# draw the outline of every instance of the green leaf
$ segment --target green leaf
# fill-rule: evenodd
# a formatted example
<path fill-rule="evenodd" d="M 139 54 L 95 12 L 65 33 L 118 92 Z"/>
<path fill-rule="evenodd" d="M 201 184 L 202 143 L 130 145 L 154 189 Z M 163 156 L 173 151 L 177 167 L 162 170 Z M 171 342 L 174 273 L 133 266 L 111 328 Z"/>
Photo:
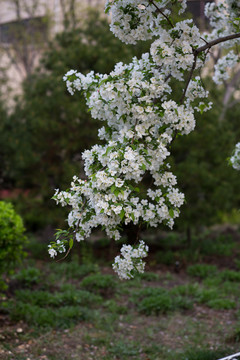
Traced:
<path fill-rule="evenodd" d="M 71 249 L 73 246 L 73 238 L 70 238 L 69 243 L 69 248 Z"/>
<path fill-rule="evenodd" d="M 115 185 L 112 185 L 110 191 L 111 189 L 112 194 L 113 192 L 114 194 L 116 187 Z"/>
<path fill-rule="evenodd" d="M 108 154 L 112 149 L 112 147 L 108 146 L 110 147 L 107 147 L 105 154 L 102 156 L 107 156 Z"/>
<path fill-rule="evenodd" d="M 105 12 L 107 14 L 108 14 L 111 7 L 110 5 L 106 6 L 104 13 Z"/>
<path fill-rule="evenodd" d="M 201 104 L 200 106 L 199 104 L 199 109 L 201 114 L 203 114 L 204 110 L 206 107 L 206 105 L 205 104 Z"/>
<path fill-rule="evenodd" d="M 169 209 L 169 214 L 171 218 L 174 218 L 174 211 L 171 207 L 171 209 Z"/>
<path fill-rule="evenodd" d="M 125 215 L 125 211 L 122 209 L 120 213 L 120 217 L 122 221 Z"/>
<path fill-rule="evenodd" d="M 116 188 L 114 191 L 114 195 L 117 197 L 121 191 L 120 189 Z"/>

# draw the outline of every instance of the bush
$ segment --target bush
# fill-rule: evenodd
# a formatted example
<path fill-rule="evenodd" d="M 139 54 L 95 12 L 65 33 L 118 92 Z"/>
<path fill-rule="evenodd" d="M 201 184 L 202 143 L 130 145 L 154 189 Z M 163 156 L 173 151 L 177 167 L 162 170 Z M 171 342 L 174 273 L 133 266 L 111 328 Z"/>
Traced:
<path fill-rule="evenodd" d="M 147 287 L 142 289 L 132 292 L 131 301 L 137 304 L 140 302 L 138 301 L 143 299 L 143 298 L 155 296 L 156 297 L 160 296 L 165 295 L 167 291 L 164 288 L 160 287 Z"/>
<path fill-rule="evenodd" d="M 201 289 L 200 293 L 199 291 L 199 296 L 197 300 L 200 303 L 207 304 L 211 301 L 214 301 L 219 298 L 219 293 L 218 289 L 214 288 L 210 289 Z"/>
<path fill-rule="evenodd" d="M 39 307 L 39 306 L 21 302 L 20 301 L 16 303 L 8 303 L 8 309 L 10 313 L 10 318 L 15 321 L 23 320 L 31 326 L 39 327 L 58 328 L 64 328 L 69 327 L 74 324 L 80 321 L 91 320 L 91 315 L 89 309 L 84 307 L 76 306 L 64 306 L 56 309 Z"/>
<path fill-rule="evenodd" d="M 174 252 L 169 250 L 170 251 L 159 251 L 157 252 L 155 257 L 158 264 L 171 265 L 175 263 L 176 259 Z"/>
<path fill-rule="evenodd" d="M 177 296 L 186 296 L 192 298 L 198 298 L 201 291 L 201 290 L 198 284 L 194 283 L 195 284 L 190 284 L 180 285 L 175 287 L 171 290 L 171 294 Z"/>
<path fill-rule="evenodd" d="M 106 301 L 105 300 L 104 306 L 109 312 L 119 314 L 127 314 L 128 310 L 128 308 L 126 306 L 117 304 L 115 300 L 111 299 Z"/>
<path fill-rule="evenodd" d="M 139 311 L 147 315 L 156 314 L 156 315 L 161 314 L 165 314 L 172 310 L 173 309 L 173 305 L 172 298 L 167 294 L 163 294 L 161 295 L 155 296 L 151 296 L 147 297 L 141 301 L 138 307 Z"/>
<path fill-rule="evenodd" d="M 50 267 L 52 271 L 57 272 L 57 273 L 60 278 L 73 279 L 77 279 L 82 278 L 90 274 L 93 274 L 99 271 L 99 268 L 97 264 L 81 264 L 81 265 L 74 259 L 73 261 L 69 262 L 63 262 L 59 264 L 53 263 L 52 263 Z"/>
<path fill-rule="evenodd" d="M 46 291 L 40 291 L 20 290 L 16 291 L 15 295 L 16 299 L 21 302 L 44 307 L 49 306 L 59 307 L 62 306 L 83 305 L 88 304 L 88 306 L 95 303 L 100 303 L 102 299 L 99 295 L 93 294 L 85 290 L 70 289 L 64 292 L 60 292 L 50 293 Z"/>
<path fill-rule="evenodd" d="M 196 350 L 196 348 L 189 350 L 181 357 L 179 357 L 179 360 L 215 360 L 226 356 L 232 353 L 232 351 L 231 349 L 227 350 L 210 350 L 206 349 L 202 350 Z"/>
<path fill-rule="evenodd" d="M 81 283 L 81 286 L 86 289 L 90 291 L 96 291 L 101 293 L 106 292 L 111 292 L 115 289 L 116 285 L 116 283 L 113 276 L 112 275 L 94 274 L 86 277 L 85 277 Z"/>
<path fill-rule="evenodd" d="M 240 272 L 229 270 L 226 270 L 222 271 L 220 275 L 223 280 L 225 281 L 240 282 Z"/>
<path fill-rule="evenodd" d="M 143 272 L 145 273 L 140 273 L 136 276 L 138 277 L 142 280 L 150 282 L 154 281 L 158 281 L 159 279 L 159 275 L 152 272 Z"/>
<path fill-rule="evenodd" d="M 21 270 L 14 276 L 14 280 L 15 279 L 21 283 L 22 285 L 26 285 L 27 286 L 39 283 L 40 279 L 41 273 L 39 269 L 34 267 L 28 267 L 26 268 Z"/>
<path fill-rule="evenodd" d="M 220 299 L 216 298 L 218 299 L 213 299 L 209 301 L 208 301 L 206 305 L 211 308 L 219 310 L 226 309 L 226 310 L 231 309 L 232 309 L 236 308 L 236 304 L 235 302 L 228 299 Z"/>
<path fill-rule="evenodd" d="M 26 242 L 26 238 L 23 234 L 25 230 L 23 224 L 21 217 L 17 215 L 13 208 L 12 204 L 0 201 L 0 276 L 6 273 L 10 273 L 14 268 L 22 259 L 25 254 L 23 248 Z M 3 280 L 2 283 L 3 286 Z M 0 285 L 1 288 L 1 282 Z"/>
<path fill-rule="evenodd" d="M 146 315 L 152 315 L 165 314 L 171 311 L 175 311 L 180 309 L 183 310 L 191 309 L 193 306 L 193 302 L 191 299 L 181 296 L 177 296 L 173 297 L 171 293 L 166 291 L 165 293 L 160 294 L 156 296 L 157 295 L 148 296 L 141 301 L 138 306 L 138 310 Z"/>
<path fill-rule="evenodd" d="M 215 265 L 199 264 L 194 264 L 196 265 L 189 266 L 187 269 L 188 276 L 189 275 L 195 277 L 200 277 L 198 278 L 204 279 L 212 275 L 215 275 L 217 272 L 217 268 Z"/>

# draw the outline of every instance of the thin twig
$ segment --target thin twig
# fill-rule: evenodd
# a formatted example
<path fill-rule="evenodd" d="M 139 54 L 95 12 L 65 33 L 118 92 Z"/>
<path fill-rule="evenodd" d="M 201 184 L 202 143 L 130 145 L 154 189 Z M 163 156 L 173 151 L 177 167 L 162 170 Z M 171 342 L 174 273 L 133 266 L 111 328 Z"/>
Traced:
<path fill-rule="evenodd" d="M 55 261 L 58 262 L 59 262 L 63 260 L 67 257 L 71 250 L 70 246 L 65 256 L 62 258 L 58 260 Z"/>
<path fill-rule="evenodd" d="M 184 100 L 188 86 L 190 82 L 194 71 L 196 67 L 197 55 L 196 53 L 194 56 L 194 61 L 191 69 L 189 75 L 187 82 L 185 86 L 183 94 L 180 100 L 181 105 L 182 104 Z"/>
<path fill-rule="evenodd" d="M 168 22 L 172 28 L 174 27 L 173 23 L 171 21 L 168 17 L 169 16 L 166 16 L 162 10 L 155 4 L 153 0 L 148 0 L 150 4 L 151 3 L 156 9 L 158 13 L 159 12 Z"/>

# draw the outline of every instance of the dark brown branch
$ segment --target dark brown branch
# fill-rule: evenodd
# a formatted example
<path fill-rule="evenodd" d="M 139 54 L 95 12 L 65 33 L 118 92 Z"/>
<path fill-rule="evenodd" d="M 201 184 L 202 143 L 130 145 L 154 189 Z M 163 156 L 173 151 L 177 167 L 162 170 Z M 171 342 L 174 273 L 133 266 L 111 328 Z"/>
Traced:
<path fill-rule="evenodd" d="M 58 262 L 59 262 L 65 259 L 69 254 L 71 250 L 71 248 L 69 248 L 65 256 L 55 261 Z"/>
<path fill-rule="evenodd" d="M 181 105 L 182 104 L 184 100 L 188 86 L 190 82 L 194 71 L 196 66 L 197 56 L 197 54 L 195 54 L 194 57 L 194 61 L 192 67 L 190 71 L 189 76 L 187 80 L 187 82 L 185 86 L 183 94 L 180 100 Z"/>
<path fill-rule="evenodd" d="M 162 10 L 155 4 L 153 0 L 148 0 L 150 4 L 151 3 L 156 9 L 158 13 L 159 12 L 168 22 L 172 28 L 174 27 L 173 23 L 171 21 L 168 16 L 166 16 Z"/>
<path fill-rule="evenodd" d="M 168 74 L 164 80 L 166 82 L 170 79 L 172 75 L 170 74 Z"/>
<path fill-rule="evenodd" d="M 232 34 L 227 36 L 221 37 L 217 39 L 213 40 L 198 48 L 194 50 L 195 55 L 196 54 L 200 54 L 199 53 L 211 48 L 211 47 L 223 42 L 230 40 L 237 39 L 235 38 L 240 38 L 240 33 L 236 33 L 238 34 Z"/>
<path fill-rule="evenodd" d="M 238 38 L 240 38 L 240 33 L 236 33 L 238 34 L 233 34 L 223 37 L 221 37 L 212 41 L 208 42 L 206 42 L 206 44 L 198 48 L 193 50 L 194 57 L 194 61 L 191 69 L 189 75 L 183 94 L 180 100 L 181 105 L 182 104 L 184 100 L 188 87 L 189 84 L 193 75 L 193 73 L 196 67 L 197 57 L 199 54 L 200 53 L 206 50 L 210 51 L 211 47 L 212 47 L 218 44 L 226 41 L 231 40 Z"/>

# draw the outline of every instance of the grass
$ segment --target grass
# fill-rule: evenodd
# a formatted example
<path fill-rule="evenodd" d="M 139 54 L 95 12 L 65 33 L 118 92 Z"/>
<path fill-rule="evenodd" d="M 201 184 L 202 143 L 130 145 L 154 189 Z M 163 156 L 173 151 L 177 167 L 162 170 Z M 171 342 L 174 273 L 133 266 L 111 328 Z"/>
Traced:
<path fill-rule="evenodd" d="M 89 263 L 80 265 L 76 259 L 74 261 L 68 262 L 63 262 L 58 264 L 58 269 L 57 274 L 56 274 L 55 270 L 56 268 L 56 264 L 52 263 L 50 266 L 50 270 L 53 271 L 53 275 L 58 275 L 57 276 L 57 278 L 59 278 L 68 280 L 75 279 L 84 278 L 85 276 L 99 272 L 99 268 L 97 264 Z"/>
<path fill-rule="evenodd" d="M 240 290 L 239 286 L 240 274 L 238 268 L 225 268 L 202 262 L 203 258 L 195 264 L 187 264 L 186 268 L 181 267 L 179 273 L 174 272 L 174 264 L 163 271 L 161 267 L 154 268 L 127 282 L 118 280 L 110 268 L 102 268 L 88 259 L 86 254 L 84 262 L 80 262 L 76 256 L 70 261 L 58 263 L 39 261 L 34 263 L 33 259 L 25 264 L 12 279 L 9 285 L 9 292 L 5 293 L 0 304 L 0 321 L 4 320 L 5 326 L 0 329 L 0 340 L 3 339 L 0 349 L 0 358 L 4 360 L 59 360 L 82 359 L 82 353 L 85 360 L 132 360 L 215 360 L 238 351 L 240 338 L 240 308 L 239 304 Z M 106 240 L 97 245 L 99 249 L 104 248 Z M 176 245 L 178 240 L 174 236 L 169 240 Z M 227 246 L 222 238 L 221 243 Z M 236 245 L 231 241 L 231 247 Z M 171 252 L 170 245 L 167 251 Z M 233 260 L 228 264 L 234 264 Z M 21 332 L 16 331 L 20 328 Z"/>
<path fill-rule="evenodd" d="M 217 273 L 217 268 L 215 265 L 199 264 L 194 264 L 196 265 L 192 265 L 187 268 L 187 273 L 191 276 L 196 277 L 202 279 L 204 279 Z"/>
<path fill-rule="evenodd" d="M 36 305 L 24 303 L 20 301 L 16 303 L 10 303 L 8 307 L 10 313 L 10 317 L 12 321 L 25 321 L 29 325 L 33 327 L 40 328 L 51 328 L 56 329 L 63 328 L 67 328 L 79 322 L 80 321 L 84 321 L 92 319 L 92 315 L 88 308 L 84 307 L 76 306 L 63 306 L 56 309 L 50 308 L 44 308 Z"/>
<path fill-rule="evenodd" d="M 28 266 L 27 268 L 21 269 L 14 277 L 13 275 L 13 279 L 17 280 L 23 286 L 30 286 L 39 283 L 41 278 L 41 271 L 37 268 L 36 267 Z"/>
<path fill-rule="evenodd" d="M 95 303 L 101 303 L 102 299 L 99 295 L 93 294 L 85 290 L 78 290 L 75 288 L 70 289 L 66 288 L 65 291 L 51 293 L 47 291 L 41 291 L 19 290 L 15 292 L 15 297 L 16 301 L 21 301 L 21 302 L 39 306 L 44 307 L 49 306 L 54 307 L 58 307 L 64 305 L 82 305 L 87 304 L 89 306 Z"/>

